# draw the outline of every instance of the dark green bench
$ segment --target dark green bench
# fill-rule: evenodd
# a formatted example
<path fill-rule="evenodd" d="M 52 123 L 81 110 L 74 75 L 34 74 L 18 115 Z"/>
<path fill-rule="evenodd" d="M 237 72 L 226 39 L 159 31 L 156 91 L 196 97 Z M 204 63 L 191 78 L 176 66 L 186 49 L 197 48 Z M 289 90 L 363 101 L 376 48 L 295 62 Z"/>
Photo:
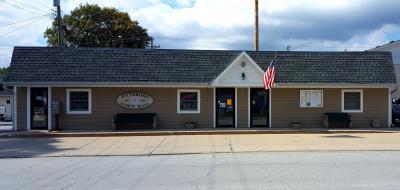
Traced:
<path fill-rule="evenodd" d="M 352 123 L 351 116 L 349 113 L 325 113 L 324 116 L 324 126 L 328 128 L 351 128 Z"/>
<path fill-rule="evenodd" d="M 118 113 L 118 114 L 114 116 L 113 122 L 115 131 L 116 130 L 128 130 L 147 129 L 156 129 L 157 127 L 157 114 L 155 113 Z"/>

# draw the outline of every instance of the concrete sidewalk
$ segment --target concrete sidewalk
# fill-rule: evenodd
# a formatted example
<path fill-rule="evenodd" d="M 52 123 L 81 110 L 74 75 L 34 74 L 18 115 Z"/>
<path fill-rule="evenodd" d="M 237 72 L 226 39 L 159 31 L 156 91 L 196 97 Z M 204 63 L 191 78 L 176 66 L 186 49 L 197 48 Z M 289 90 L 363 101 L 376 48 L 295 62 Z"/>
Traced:
<path fill-rule="evenodd" d="M 183 135 L 222 135 L 265 134 L 340 134 L 363 133 L 400 133 L 400 128 L 352 128 L 338 129 L 316 128 L 303 128 L 299 129 L 287 128 L 242 128 L 216 129 L 173 129 L 141 130 L 117 131 L 74 131 L 68 130 L 47 132 L 47 130 L 16 131 L 11 131 L 4 133 L 0 133 L 0 137 L 7 138 L 13 138 L 56 137 L 107 137 L 130 136 L 160 136 Z"/>
<path fill-rule="evenodd" d="M 59 156 L 102 156 L 117 155 L 121 156 L 128 155 L 148 156 L 153 155 L 176 154 L 226 153 L 252 152 L 287 151 L 400 151 L 400 133 L 354 133 L 350 134 L 272 134 L 230 135 L 197 135 L 143 136 L 92 137 L 69 137 L 47 138 L 0 138 L 0 157 L 36 157 Z"/>

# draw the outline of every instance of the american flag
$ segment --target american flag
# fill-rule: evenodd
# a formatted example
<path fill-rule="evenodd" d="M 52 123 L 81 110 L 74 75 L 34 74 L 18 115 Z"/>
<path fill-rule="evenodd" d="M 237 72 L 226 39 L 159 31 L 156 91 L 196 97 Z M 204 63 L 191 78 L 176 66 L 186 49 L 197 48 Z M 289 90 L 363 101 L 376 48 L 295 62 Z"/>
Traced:
<path fill-rule="evenodd" d="M 263 79 L 264 87 L 266 90 L 271 89 L 275 86 L 275 64 L 276 60 L 274 57 L 267 69 L 264 75 Z"/>

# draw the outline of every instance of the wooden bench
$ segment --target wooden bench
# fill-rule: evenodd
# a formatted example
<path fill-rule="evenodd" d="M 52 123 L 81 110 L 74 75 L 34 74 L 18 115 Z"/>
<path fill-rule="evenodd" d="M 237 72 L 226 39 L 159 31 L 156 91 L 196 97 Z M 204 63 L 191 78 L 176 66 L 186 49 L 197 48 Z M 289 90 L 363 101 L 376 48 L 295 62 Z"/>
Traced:
<path fill-rule="evenodd" d="M 157 114 L 155 113 L 119 113 L 113 117 L 114 130 L 127 130 L 146 129 L 156 129 L 158 124 L 157 121 Z"/>
<path fill-rule="evenodd" d="M 352 124 L 351 115 L 348 113 L 325 113 L 324 116 L 324 126 L 328 128 L 351 128 Z"/>

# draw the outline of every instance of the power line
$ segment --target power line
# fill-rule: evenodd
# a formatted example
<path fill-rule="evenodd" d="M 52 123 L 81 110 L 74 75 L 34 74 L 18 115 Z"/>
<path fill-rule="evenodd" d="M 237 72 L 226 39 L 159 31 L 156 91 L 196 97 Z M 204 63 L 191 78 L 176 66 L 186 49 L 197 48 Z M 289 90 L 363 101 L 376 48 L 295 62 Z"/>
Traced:
<path fill-rule="evenodd" d="M 36 11 L 36 10 L 40 11 L 44 13 L 48 13 L 48 10 L 44 11 L 40 9 L 39 9 L 36 7 L 34 7 L 30 5 L 26 4 L 16 0 L 13 1 L 23 6 L 25 6 L 31 9 Z"/>
<path fill-rule="evenodd" d="M 0 39 L 1 38 L 7 35 L 16 31 L 25 27 L 38 21 L 44 18 L 47 18 L 45 17 L 41 17 L 43 18 L 39 18 L 28 23 L 24 25 L 13 30 L 0 35 Z"/>
<path fill-rule="evenodd" d="M 11 23 L 3 25 L 0 26 L 0 28 L 3 27 L 9 26 L 25 22 L 35 19 L 46 16 L 49 14 L 45 14 L 47 15 L 42 15 L 40 16 L 27 19 L 18 21 Z"/>
<path fill-rule="evenodd" d="M 23 7 L 8 3 L 4 1 L 0 1 L 0 3 L 6 4 L 6 5 L 21 9 L 22 10 L 37 14 L 43 14 L 35 11 L 33 11 L 29 9 L 27 9 Z"/>
<path fill-rule="evenodd" d="M 48 8 L 53 11 L 55 11 L 53 7 L 51 7 L 45 3 L 41 2 L 43 1 L 37 0 L 35 1 L 42 5 Z"/>
<path fill-rule="evenodd" d="M 62 40 L 62 34 L 61 30 L 62 26 L 61 9 L 61 5 L 60 1 L 54 1 L 54 6 L 56 7 L 57 11 L 56 22 L 57 20 L 57 43 L 59 47 L 64 45 L 62 43 L 62 42 L 61 38 Z"/>

